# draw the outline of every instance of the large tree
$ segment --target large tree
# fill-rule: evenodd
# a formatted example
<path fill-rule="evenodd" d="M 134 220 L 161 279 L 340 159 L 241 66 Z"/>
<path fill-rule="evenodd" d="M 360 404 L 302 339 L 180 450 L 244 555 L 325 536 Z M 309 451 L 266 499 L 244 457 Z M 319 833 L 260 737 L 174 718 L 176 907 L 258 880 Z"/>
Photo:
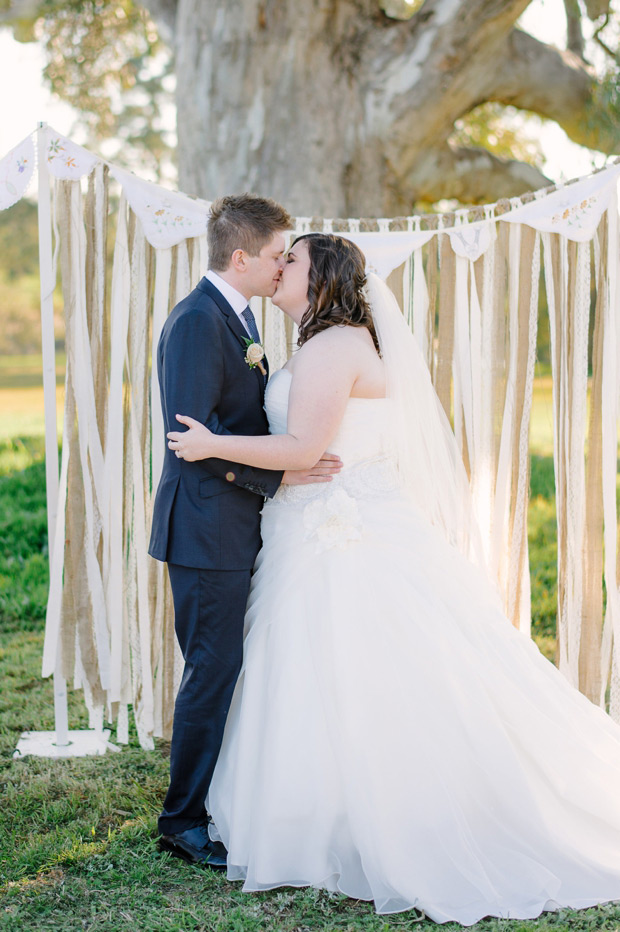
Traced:
<path fill-rule="evenodd" d="M 611 154 L 620 143 L 617 65 L 613 24 L 608 28 L 611 0 L 566 0 L 567 48 L 563 50 L 542 43 L 515 25 L 531 0 L 250 0 L 143 0 L 175 54 L 179 179 L 181 189 L 208 197 L 245 188 L 274 195 L 298 215 L 387 216 L 410 213 L 415 204 L 453 197 L 465 203 L 487 202 L 550 183 L 538 168 L 518 158 L 501 158 L 488 149 L 463 145 L 454 129 L 484 106 L 508 105 L 557 122 L 573 141 Z M 585 18 L 595 25 L 595 38 L 609 61 L 598 73 L 587 60 L 581 26 Z M 13 0 L 4 18 L 14 17 L 19 8 L 46 10 L 48 16 L 73 0 Z"/>
<path fill-rule="evenodd" d="M 451 197 L 474 204 L 545 185 L 548 181 L 535 167 L 517 160 L 500 160 L 488 151 L 453 145 L 454 123 L 484 102 L 496 101 L 557 121 L 573 141 L 610 153 L 620 143 L 620 121 L 609 118 L 609 109 L 617 100 L 612 71 L 604 84 L 583 57 L 578 2 L 568 0 L 571 49 L 559 50 L 537 40 L 514 26 L 530 0 L 427 0 L 408 5 L 415 10 L 407 19 L 394 18 L 407 3 L 365 0 L 145 0 L 174 45 L 176 61 L 180 186 L 208 197 L 245 187 L 274 194 L 299 215 L 386 216 L 410 213 L 413 203 Z M 610 12 L 609 0 L 586 0 L 587 15 L 597 22 Z"/>

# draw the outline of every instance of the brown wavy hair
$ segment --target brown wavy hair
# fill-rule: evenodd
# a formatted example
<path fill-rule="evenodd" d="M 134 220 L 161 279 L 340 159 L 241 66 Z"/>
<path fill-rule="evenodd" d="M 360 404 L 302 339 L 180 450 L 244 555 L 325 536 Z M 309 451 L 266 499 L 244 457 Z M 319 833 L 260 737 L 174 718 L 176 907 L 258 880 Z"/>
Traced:
<path fill-rule="evenodd" d="M 290 248 L 300 241 L 306 241 L 310 259 L 308 294 L 309 305 L 300 322 L 298 343 L 300 347 L 314 335 L 332 326 L 342 325 L 367 328 L 371 334 L 376 350 L 380 351 L 371 311 L 363 290 L 366 283 L 365 258 L 361 250 L 351 241 L 333 234 L 311 233 L 297 237 Z"/>

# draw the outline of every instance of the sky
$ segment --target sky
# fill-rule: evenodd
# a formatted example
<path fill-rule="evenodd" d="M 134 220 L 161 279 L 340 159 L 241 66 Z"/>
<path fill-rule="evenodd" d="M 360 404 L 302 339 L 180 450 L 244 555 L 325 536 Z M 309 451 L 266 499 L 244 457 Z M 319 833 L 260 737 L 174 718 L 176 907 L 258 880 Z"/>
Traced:
<path fill-rule="evenodd" d="M 13 39 L 11 31 L 5 28 L 0 30 L 0 79 L 5 90 L 0 108 L 0 158 L 36 128 L 38 121 L 45 121 L 60 133 L 69 136 L 77 142 L 84 142 L 75 126 L 77 116 L 75 111 L 52 94 L 43 84 L 42 71 L 45 62 L 43 50 L 37 43 L 22 44 Z M 540 129 L 536 126 L 529 131 L 539 133 L 546 162 L 542 170 L 555 181 L 562 181 L 584 175 L 605 164 L 605 156 L 593 153 L 572 143 L 560 128 L 550 123 Z M 541 40 L 563 46 L 565 29 L 563 0 L 533 0 L 521 20 L 521 26 Z"/>
<path fill-rule="evenodd" d="M 39 121 L 46 121 L 64 135 L 70 134 L 75 118 L 75 111 L 52 94 L 43 83 L 42 72 L 45 62 L 43 51 L 37 43 L 19 43 L 13 37 L 10 29 L 2 28 L 0 32 L 0 81 L 5 89 L 0 107 L 0 157 L 35 129 Z"/>

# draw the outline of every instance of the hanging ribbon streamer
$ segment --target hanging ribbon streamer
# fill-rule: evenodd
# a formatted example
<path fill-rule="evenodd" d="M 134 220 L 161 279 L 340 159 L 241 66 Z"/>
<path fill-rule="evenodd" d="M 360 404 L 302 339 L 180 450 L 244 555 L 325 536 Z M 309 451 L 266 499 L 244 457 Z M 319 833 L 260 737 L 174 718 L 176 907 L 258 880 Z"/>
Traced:
<path fill-rule="evenodd" d="M 610 681 L 611 714 L 620 720 L 620 595 L 617 566 L 616 468 L 620 381 L 617 183 L 620 164 L 523 204 L 516 198 L 511 211 L 497 216 L 490 205 L 481 220 L 467 224 L 464 211 L 423 230 L 421 217 L 400 218 L 398 231 L 390 220 L 372 221 L 376 232 L 365 232 L 371 221 L 297 218 L 294 233 L 332 229 L 356 242 L 383 279 L 391 275 L 446 412 L 451 415 L 469 473 L 485 549 L 512 623 L 528 631 L 530 610 L 526 519 L 529 478 L 528 443 L 537 331 L 541 240 L 551 329 L 559 581 L 558 621 L 560 669 L 593 700 L 602 704 Z M 205 231 L 209 204 L 154 185 L 100 159 L 49 128 L 46 151 L 50 171 L 54 176 L 66 317 L 67 365 L 59 509 L 50 582 L 43 662 L 44 676 L 53 672 L 58 658 L 63 672 L 83 688 L 93 723 L 116 718 L 118 741 L 128 741 L 130 705 L 141 745 L 151 748 L 154 735 L 169 736 L 182 663 L 174 635 L 172 601 L 166 569 L 146 554 L 152 506 L 165 452 L 156 370 L 157 341 L 170 307 L 192 289 L 208 266 Z M 252 301 L 273 370 L 284 363 L 295 340 L 294 329 L 266 298 Z M 18 200 L 26 189 L 35 159 L 30 137 L 0 161 L 0 210 Z M 105 299 L 109 175 L 121 186 L 110 296 Z M 596 271 L 595 345 L 589 420 L 586 407 L 592 252 Z M 604 569 L 607 598 L 603 635 L 600 575 Z M 86 198 L 79 180 L 89 176 Z"/>

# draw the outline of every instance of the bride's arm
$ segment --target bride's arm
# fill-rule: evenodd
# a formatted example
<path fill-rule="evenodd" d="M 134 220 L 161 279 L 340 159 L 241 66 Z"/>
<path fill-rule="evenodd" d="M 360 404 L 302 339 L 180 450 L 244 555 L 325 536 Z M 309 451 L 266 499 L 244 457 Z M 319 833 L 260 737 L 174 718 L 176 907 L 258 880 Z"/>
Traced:
<path fill-rule="evenodd" d="M 229 436 L 212 434 L 200 423 L 187 416 L 177 415 L 178 420 L 190 428 L 185 432 L 168 432 L 169 446 L 190 461 L 212 457 L 231 460 L 256 467 L 295 470 L 311 468 L 318 461 L 337 431 L 354 383 L 359 373 L 357 344 L 345 328 L 334 327 L 315 336 L 302 347 L 295 359 L 295 369 L 290 390 L 288 414 L 288 433 L 281 435 L 249 436 Z"/>

